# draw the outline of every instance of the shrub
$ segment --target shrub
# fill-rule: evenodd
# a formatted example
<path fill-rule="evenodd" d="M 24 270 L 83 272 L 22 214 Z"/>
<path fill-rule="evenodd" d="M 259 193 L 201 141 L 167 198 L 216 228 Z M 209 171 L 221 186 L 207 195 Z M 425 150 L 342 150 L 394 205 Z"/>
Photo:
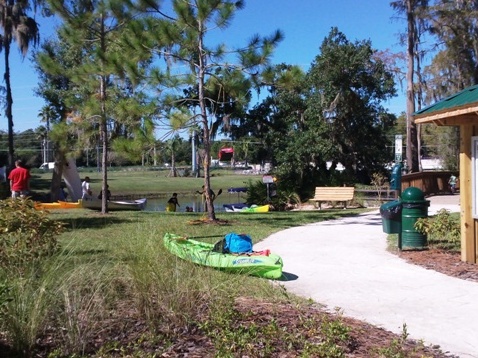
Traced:
<path fill-rule="evenodd" d="M 415 229 L 419 232 L 427 235 L 428 242 L 430 246 L 435 246 L 445 248 L 458 249 L 460 242 L 460 224 L 459 220 L 453 218 L 448 210 L 442 208 L 433 218 L 421 218 L 416 221 L 415 225 Z"/>
<path fill-rule="evenodd" d="M 267 185 L 258 179 L 256 182 L 248 181 L 247 199 L 247 203 L 250 204 L 262 205 L 267 203 L 272 205 L 274 211 L 279 211 L 290 210 L 296 206 L 301 204 L 300 196 L 291 190 L 292 189 L 285 188 L 277 182 L 270 186 L 269 199 L 267 196 Z"/>
<path fill-rule="evenodd" d="M 57 236 L 61 232 L 63 227 L 61 223 L 48 219 L 48 212 L 35 210 L 33 202 L 29 199 L 7 199 L 0 202 L 0 268 L 13 267 L 11 266 L 21 267 L 47 256 L 52 255 L 58 247 Z"/>

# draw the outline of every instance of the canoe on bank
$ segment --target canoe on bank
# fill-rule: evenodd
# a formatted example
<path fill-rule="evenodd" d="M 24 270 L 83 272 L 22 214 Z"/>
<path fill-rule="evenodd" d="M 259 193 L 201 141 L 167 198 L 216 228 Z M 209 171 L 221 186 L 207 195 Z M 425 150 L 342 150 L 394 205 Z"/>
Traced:
<path fill-rule="evenodd" d="M 108 211 L 132 210 L 136 210 L 137 211 L 145 209 L 147 200 L 145 197 L 141 199 L 131 200 L 119 200 L 111 201 L 113 200 L 108 201 Z M 96 199 L 92 200 L 83 200 L 83 207 L 88 209 L 95 210 L 101 210 L 102 206 L 101 200 Z"/>
<path fill-rule="evenodd" d="M 49 210 L 54 209 L 79 209 L 83 208 L 82 204 L 82 200 L 81 199 L 77 201 L 79 202 L 72 202 L 60 201 L 52 203 L 48 203 L 36 202 L 34 206 L 37 210 L 45 209 Z"/>
<path fill-rule="evenodd" d="M 248 205 L 243 203 L 234 203 L 232 204 L 223 204 L 223 208 L 224 208 L 226 212 L 238 212 L 244 209 L 244 208 L 248 208 Z"/>
<path fill-rule="evenodd" d="M 231 212 L 252 213 L 262 213 L 269 212 L 270 206 L 268 205 L 256 206 L 258 205 L 253 205 L 249 207 L 245 204 L 241 204 L 237 203 L 239 204 L 224 204 L 223 206 L 226 212 Z"/>
<path fill-rule="evenodd" d="M 267 250 L 259 252 L 254 252 L 250 254 L 245 253 L 241 254 L 225 254 L 213 251 L 214 244 L 201 242 L 170 233 L 166 233 L 163 239 L 165 247 L 173 254 L 183 259 L 197 264 L 222 270 L 234 273 L 241 273 L 271 279 L 279 279 L 282 275 L 283 261 L 279 255 L 271 253 Z"/>

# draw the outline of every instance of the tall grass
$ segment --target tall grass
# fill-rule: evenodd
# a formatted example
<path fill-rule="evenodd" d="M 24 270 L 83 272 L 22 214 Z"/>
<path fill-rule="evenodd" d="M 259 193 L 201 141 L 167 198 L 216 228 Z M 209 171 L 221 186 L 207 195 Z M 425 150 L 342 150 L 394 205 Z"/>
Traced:
<path fill-rule="evenodd" d="M 296 225 L 351 214 L 358 211 L 330 211 L 294 213 L 274 213 L 251 215 L 227 215 L 227 225 L 193 225 L 202 215 L 194 213 L 180 213 L 176 214 L 123 212 L 105 215 L 79 210 L 50 215 L 65 223 L 68 230 L 59 236 L 63 250 L 53 257 L 44 260 L 40 268 L 29 270 L 22 277 L 12 270 L 0 271 L 0 281 L 5 280 L 8 289 L 1 301 L 1 328 L 6 334 L 6 339 L 19 354 L 27 357 L 34 355 L 33 349 L 38 338 L 47 337 L 54 342 L 55 352 L 50 356 L 68 356 L 92 354 L 111 344 L 109 330 L 125 331 L 139 322 L 145 322 L 149 332 L 159 339 L 158 346 L 165 348 L 178 332 L 186 333 L 194 331 L 211 317 L 216 317 L 208 322 L 226 324 L 221 315 L 226 319 L 234 300 L 242 296 L 261 298 L 280 301 L 293 299 L 278 285 L 271 285 L 268 280 L 240 275 L 233 275 L 195 265 L 177 258 L 166 251 L 162 239 L 165 232 L 173 232 L 191 236 L 204 236 L 223 235 L 232 231 L 249 233 L 256 242 L 273 232 Z"/>
<path fill-rule="evenodd" d="M 8 293 L 2 311 L 2 329 L 7 332 L 13 348 L 17 351 L 22 353 L 28 355 L 35 342 L 38 335 L 43 328 L 46 320 L 49 303 L 47 298 L 48 292 L 47 286 L 45 281 L 39 281 L 33 272 L 28 272 L 21 277 L 15 280 L 8 280 Z M 14 274 L 12 271 L 7 277 Z"/>
<path fill-rule="evenodd" d="M 1 313 L 1 326 L 6 331 L 14 349 L 19 352 L 28 356 L 32 347 L 34 346 L 36 338 L 41 334 L 47 325 L 48 319 L 52 309 L 55 305 L 56 297 L 55 293 L 58 282 L 57 280 L 63 268 L 64 261 L 55 259 L 47 260 L 40 266 L 37 264 L 24 268 L 20 272 L 14 267 L 6 268 L 1 271 L 2 278 L 7 284 L 8 290 L 5 294 L 4 299 L 4 303 Z"/>
<path fill-rule="evenodd" d="M 22 271 L 21 275 L 12 270 L 2 270 L 2 277 L 8 284 L 8 290 L 1 314 L 2 320 L 2 325 L 13 348 L 19 355 L 30 356 L 32 348 L 40 336 L 50 335 L 55 337 L 64 354 L 84 352 L 87 345 L 96 334 L 95 327 L 104 315 L 110 285 L 111 279 L 108 268 L 99 266 L 97 260 L 91 260 L 87 263 L 75 265 L 72 251 L 67 249 L 52 258 L 44 260 L 42 264 Z"/>
<path fill-rule="evenodd" d="M 56 333 L 61 337 L 62 347 L 63 354 L 85 353 L 85 351 L 100 331 L 104 329 L 103 322 L 107 319 L 110 308 L 114 306 L 112 301 L 116 298 L 111 293 L 113 278 L 111 270 L 107 266 L 99 267 L 96 263 L 84 264 L 73 268 L 62 276 L 61 283 L 56 290 L 58 302 L 57 310 L 54 315 L 57 325 L 62 328 Z"/>

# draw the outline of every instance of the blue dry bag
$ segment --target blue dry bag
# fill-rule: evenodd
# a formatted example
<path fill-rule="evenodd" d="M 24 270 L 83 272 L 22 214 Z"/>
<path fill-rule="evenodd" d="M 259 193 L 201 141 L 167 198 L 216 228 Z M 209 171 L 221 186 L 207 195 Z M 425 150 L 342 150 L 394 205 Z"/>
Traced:
<path fill-rule="evenodd" d="M 251 237 L 245 234 L 230 233 L 225 236 L 224 241 L 224 252 L 237 253 L 245 253 L 252 252 L 252 248 L 253 246 Z"/>

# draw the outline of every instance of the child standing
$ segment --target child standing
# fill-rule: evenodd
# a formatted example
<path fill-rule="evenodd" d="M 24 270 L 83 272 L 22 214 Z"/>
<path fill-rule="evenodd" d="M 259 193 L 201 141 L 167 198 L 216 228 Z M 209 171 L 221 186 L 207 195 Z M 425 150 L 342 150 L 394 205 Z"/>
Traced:
<path fill-rule="evenodd" d="M 448 184 L 449 184 L 450 190 L 452 194 L 455 194 L 456 191 L 457 177 L 452 174 L 449 179 Z"/>
<path fill-rule="evenodd" d="M 173 193 L 172 197 L 168 200 L 166 208 L 166 211 L 171 212 L 176 212 L 176 206 L 178 206 L 179 208 L 180 205 L 177 198 L 177 193 Z"/>

